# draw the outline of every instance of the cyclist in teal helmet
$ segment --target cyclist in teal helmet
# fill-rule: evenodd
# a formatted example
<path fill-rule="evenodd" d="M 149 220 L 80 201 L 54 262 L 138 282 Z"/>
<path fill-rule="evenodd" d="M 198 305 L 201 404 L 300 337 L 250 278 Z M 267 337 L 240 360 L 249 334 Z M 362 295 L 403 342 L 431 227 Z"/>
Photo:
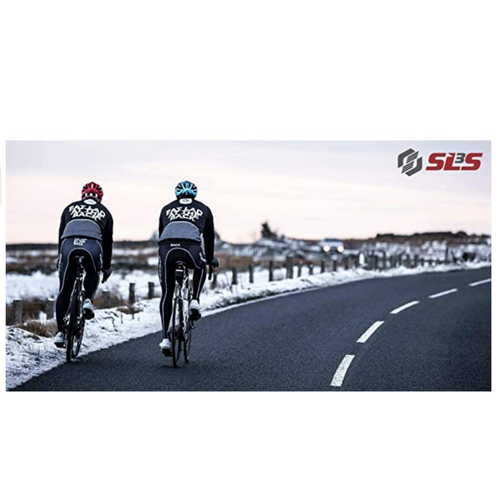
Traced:
<path fill-rule="evenodd" d="M 218 259 L 214 257 L 214 246 L 215 236 L 213 215 L 209 207 L 195 199 L 198 193 L 197 185 L 188 180 L 178 183 L 175 189 L 176 200 L 165 206 L 160 213 L 159 224 L 159 276 L 162 289 L 162 298 L 160 302 L 160 312 L 162 319 L 162 327 L 163 337 L 160 347 L 164 354 L 170 354 L 171 346 L 169 327 L 171 317 L 175 278 L 175 268 L 176 262 L 183 261 L 189 269 L 193 269 L 193 297 L 190 308 L 191 317 L 195 320 L 201 318 L 199 299 L 206 277 L 206 267 L 207 263 L 217 268 L 219 264 Z"/>

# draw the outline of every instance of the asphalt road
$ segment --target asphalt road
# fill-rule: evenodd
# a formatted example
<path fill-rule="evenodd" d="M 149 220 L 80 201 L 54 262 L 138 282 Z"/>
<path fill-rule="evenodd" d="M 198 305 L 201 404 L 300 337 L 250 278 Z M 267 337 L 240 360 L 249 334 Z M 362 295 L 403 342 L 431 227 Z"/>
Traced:
<path fill-rule="evenodd" d="M 30 391 L 299 391 L 491 391 L 491 282 L 471 287 L 470 283 L 491 279 L 491 267 L 478 270 L 430 274 L 360 281 L 246 304 L 202 319 L 194 332 L 191 363 L 174 370 L 171 359 L 163 357 L 158 347 L 160 333 L 150 335 L 81 357 L 73 364 L 60 366 L 29 381 L 16 389 Z M 419 302 L 395 314 L 390 312 L 415 300 Z M 384 322 L 369 336 L 370 327 L 379 321 Z M 435 298 L 428 296 L 454 289 L 458 290 Z M 366 339 L 365 343 L 357 342 L 363 335 Z"/>

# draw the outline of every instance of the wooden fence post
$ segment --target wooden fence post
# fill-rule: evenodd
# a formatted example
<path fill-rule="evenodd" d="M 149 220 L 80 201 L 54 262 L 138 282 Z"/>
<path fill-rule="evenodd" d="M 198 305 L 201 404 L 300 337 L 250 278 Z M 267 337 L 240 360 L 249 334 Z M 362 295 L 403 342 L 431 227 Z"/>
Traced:
<path fill-rule="evenodd" d="M 13 324 L 22 324 L 23 306 L 22 300 L 20 299 L 15 299 L 13 302 Z"/>
<path fill-rule="evenodd" d="M 311 262 L 308 267 L 309 267 L 309 275 L 313 275 L 314 270 L 314 266 Z"/>
<path fill-rule="evenodd" d="M 148 299 L 153 299 L 154 297 L 154 293 L 155 283 L 153 282 L 148 282 Z"/>
<path fill-rule="evenodd" d="M 110 291 L 108 290 L 103 290 L 102 294 L 103 302 L 103 308 L 106 309 L 110 307 Z"/>
<path fill-rule="evenodd" d="M 131 304 L 135 303 L 136 299 L 135 292 L 135 283 L 129 283 L 129 303 Z"/>
<path fill-rule="evenodd" d="M 336 272 L 337 270 L 337 260 L 335 260 L 337 259 L 333 260 L 332 269 L 333 272 Z"/>
<path fill-rule="evenodd" d="M 54 318 L 55 304 L 55 300 L 53 299 L 48 299 L 46 303 L 46 315 L 47 319 L 52 319 Z"/>
<path fill-rule="evenodd" d="M 287 264 L 286 271 L 286 275 L 287 279 L 293 279 L 293 261 L 291 257 L 287 257 L 287 259 L 286 266 Z"/>
<path fill-rule="evenodd" d="M 301 277 L 302 273 L 302 269 L 303 263 L 300 261 L 298 265 L 298 271 L 297 276 L 300 277 Z"/>
<path fill-rule="evenodd" d="M 269 282 L 272 282 L 274 279 L 273 273 L 274 269 L 274 264 L 272 260 L 270 260 L 269 263 Z"/>
<path fill-rule="evenodd" d="M 382 256 L 382 269 L 384 269 L 384 271 L 387 267 L 387 256 L 386 251 L 383 251 Z"/>
<path fill-rule="evenodd" d="M 379 257 L 376 253 L 373 257 L 373 268 L 376 270 L 378 270 L 379 264 Z"/>
<path fill-rule="evenodd" d="M 232 268 L 232 285 L 237 285 L 238 283 L 237 270 L 236 268 Z"/>
<path fill-rule="evenodd" d="M 254 282 L 254 268 L 253 264 L 250 264 L 249 267 L 249 283 L 253 284 Z"/>

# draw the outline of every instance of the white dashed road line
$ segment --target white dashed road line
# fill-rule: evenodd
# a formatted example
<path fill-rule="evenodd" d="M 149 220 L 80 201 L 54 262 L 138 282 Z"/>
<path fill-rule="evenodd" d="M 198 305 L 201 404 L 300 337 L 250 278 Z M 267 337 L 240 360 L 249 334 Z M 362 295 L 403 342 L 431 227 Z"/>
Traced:
<path fill-rule="evenodd" d="M 331 386 L 336 387 L 341 387 L 345 376 L 349 367 L 355 356 L 353 355 L 345 355 L 335 373 L 331 382 Z"/>
<path fill-rule="evenodd" d="M 455 288 L 449 290 L 434 294 L 429 296 L 430 299 L 438 298 L 439 297 L 453 293 L 458 291 L 459 290 Z"/>
<path fill-rule="evenodd" d="M 371 336 L 384 322 L 385 321 L 376 321 L 357 341 L 357 343 L 365 343 Z"/>
<path fill-rule="evenodd" d="M 419 301 L 413 301 L 397 308 L 390 312 L 390 314 L 397 314 L 402 311 L 419 303 Z"/>
<path fill-rule="evenodd" d="M 469 284 L 470 287 L 473 287 L 490 282 L 491 282 L 491 278 L 489 279 L 488 279 L 472 283 Z"/>

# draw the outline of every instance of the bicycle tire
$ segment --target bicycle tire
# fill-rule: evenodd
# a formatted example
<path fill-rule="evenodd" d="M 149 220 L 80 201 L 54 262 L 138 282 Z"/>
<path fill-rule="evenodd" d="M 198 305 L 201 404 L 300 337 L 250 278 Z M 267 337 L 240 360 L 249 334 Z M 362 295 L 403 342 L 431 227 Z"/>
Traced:
<path fill-rule="evenodd" d="M 74 292 L 71 300 L 70 307 L 69 321 L 66 344 L 66 362 L 70 363 L 78 356 L 81 346 L 83 337 L 84 323 L 82 307 L 83 301 L 80 290 L 77 288 Z"/>
<path fill-rule="evenodd" d="M 75 329 L 76 315 L 76 310 L 77 292 L 75 289 L 72 294 L 71 299 L 69 311 L 69 321 L 67 330 L 66 335 L 66 363 L 71 363 L 73 359 L 73 350 Z"/>
<path fill-rule="evenodd" d="M 78 319 L 76 325 L 76 331 L 73 337 L 73 360 L 77 357 L 80 351 L 83 339 L 84 329 L 85 320 L 83 314 L 83 299 L 81 296 L 78 305 Z"/>
<path fill-rule="evenodd" d="M 189 358 L 191 346 L 192 338 L 192 331 L 191 320 L 189 320 L 189 322 L 188 326 L 184 335 L 183 347 L 184 359 L 185 363 L 189 363 Z"/>
<path fill-rule="evenodd" d="M 189 359 L 192 339 L 192 321 L 190 317 L 190 311 L 188 310 L 186 316 L 187 320 L 183 334 L 183 349 L 184 359 L 185 363 L 189 363 Z M 189 304 L 192 299 L 192 294 L 190 289 L 189 292 Z"/>
<path fill-rule="evenodd" d="M 182 348 L 182 340 L 181 336 L 179 332 L 182 328 L 182 321 L 179 321 L 181 318 L 180 302 L 178 298 L 175 298 L 174 303 L 172 314 L 171 344 L 172 352 L 172 357 L 173 365 L 176 369 L 179 365 L 180 352 Z"/>
<path fill-rule="evenodd" d="M 73 358 L 72 359 L 73 343 L 73 339 L 72 326 L 70 325 L 67 332 L 66 337 L 66 363 L 71 363 Z"/>

